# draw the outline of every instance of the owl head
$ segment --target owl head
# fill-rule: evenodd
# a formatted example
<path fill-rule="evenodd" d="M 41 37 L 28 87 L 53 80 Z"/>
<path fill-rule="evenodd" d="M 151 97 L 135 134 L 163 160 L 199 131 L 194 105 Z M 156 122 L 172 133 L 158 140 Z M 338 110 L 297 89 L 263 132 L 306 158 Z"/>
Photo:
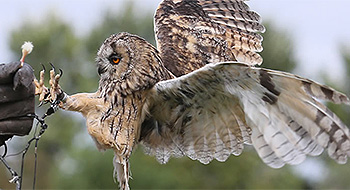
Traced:
<path fill-rule="evenodd" d="M 116 93 L 119 95 L 126 96 L 138 91 L 148 89 L 160 80 L 167 79 L 169 74 L 164 67 L 158 52 L 155 47 L 142 38 L 138 36 L 127 33 L 120 33 L 118 34 L 114 34 L 106 39 L 98 51 L 96 60 L 100 77 L 99 89 L 104 96 L 109 96 Z"/>

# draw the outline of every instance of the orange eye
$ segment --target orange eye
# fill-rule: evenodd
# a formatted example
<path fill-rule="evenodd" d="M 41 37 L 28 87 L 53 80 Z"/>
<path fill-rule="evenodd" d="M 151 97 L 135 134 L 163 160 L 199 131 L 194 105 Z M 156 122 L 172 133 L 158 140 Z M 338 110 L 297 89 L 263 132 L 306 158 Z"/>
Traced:
<path fill-rule="evenodd" d="M 114 64 L 118 64 L 120 62 L 120 58 L 112 58 L 112 61 Z"/>
<path fill-rule="evenodd" d="M 112 55 L 109 59 L 111 64 L 116 65 L 117 63 L 118 65 L 121 60 L 121 57 L 116 55 Z"/>

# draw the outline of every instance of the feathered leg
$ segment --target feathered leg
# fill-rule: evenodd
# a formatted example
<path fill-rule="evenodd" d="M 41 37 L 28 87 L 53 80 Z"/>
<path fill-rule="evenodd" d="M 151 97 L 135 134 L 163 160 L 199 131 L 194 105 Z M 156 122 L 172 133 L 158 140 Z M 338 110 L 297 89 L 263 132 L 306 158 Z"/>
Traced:
<path fill-rule="evenodd" d="M 113 163 L 114 167 L 114 178 L 119 182 L 119 186 L 120 190 L 130 190 L 128 182 L 129 180 L 129 159 L 125 157 L 122 158 L 116 154 L 115 154 Z"/>

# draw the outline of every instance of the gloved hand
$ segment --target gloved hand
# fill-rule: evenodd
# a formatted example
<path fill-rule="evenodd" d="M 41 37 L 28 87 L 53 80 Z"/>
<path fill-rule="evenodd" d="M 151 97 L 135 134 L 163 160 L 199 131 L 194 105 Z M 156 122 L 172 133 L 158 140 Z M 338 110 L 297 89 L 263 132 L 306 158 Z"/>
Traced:
<path fill-rule="evenodd" d="M 27 135 L 30 131 L 32 127 L 33 121 L 33 117 L 28 117 L 28 115 L 34 115 L 35 103 L 35 86 L 33 82 L 34 78 L 33 70 L 31 66 L 25 63 L 21 68 L 21 61 L 14 62 L 5 64 L 0 64 L 0 147 L 4 144 L 6 140 L 10 138 L 14 135 L 22 136 Z"/>

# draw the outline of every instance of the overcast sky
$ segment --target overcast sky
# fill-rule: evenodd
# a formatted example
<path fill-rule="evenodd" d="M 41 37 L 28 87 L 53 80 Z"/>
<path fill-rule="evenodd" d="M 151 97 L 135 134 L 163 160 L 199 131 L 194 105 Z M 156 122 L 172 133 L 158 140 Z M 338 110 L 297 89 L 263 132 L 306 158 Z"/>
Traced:
<path fill-rule="evenodd" d="M 350 0 L 251 0 L 248 3 L 252 9 L 256 11 L 262 16 L 263 20 L 268 20 L 273 22 L 275 26 L 287 32 L 291 37 L 295 46 L 296 51 L 295 55 L 300 67 L 296 72 L 307 77 L 316 78 L 316 72 L 321 70 L 337 79 L 343 72 L 341 54 L 340 50 L 341 44 L 346 45 L 350 49 Z M 111 9 L 117 11 L 123 8 L 123 0 L 117 0 L 33 0 L 29 1 L 25 0 L 0 0 L 1 4 L 0 9 L 0 62 L 7 62 L 11 60 L 8 42 L 8 38 L 11 31 L 28 19 L 41 21 L 49 12 L 54 12 L 59 15 L 68 23 L 73 24 L 76 34 L 83 35 L 88 33 L 89 29 L 98 23 L 107 9 Z M 134 0 L 136 5 L 140 11 L 154 11 L 161 0 Z"/>

